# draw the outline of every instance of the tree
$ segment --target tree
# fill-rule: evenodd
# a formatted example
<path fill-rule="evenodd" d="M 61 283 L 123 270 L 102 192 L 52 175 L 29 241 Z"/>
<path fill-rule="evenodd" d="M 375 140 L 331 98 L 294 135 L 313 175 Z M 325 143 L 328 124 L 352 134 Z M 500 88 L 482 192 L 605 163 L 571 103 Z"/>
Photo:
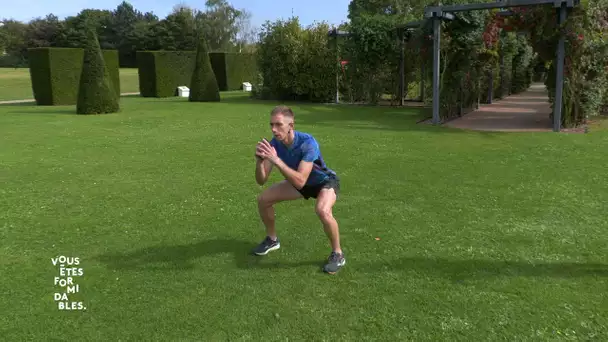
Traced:
<path fill-rule="evenodd" d="M 46 47 L 56 47 L 60 37 L 64 30 L 63 25 L 57 16 L 50 14 L 43 18 L 38 18 L 31 21 L 28 25 L 25 32 L 25 39 L 27 48 Z"/>
<path fill-rule="evenodd" d="M 65 30 L 57 46 L 77 48 L 86 45 L 88 40 L 86 33 L 89 27 L 95 30 L 96 36 L 102 49 L 115 49 L 115 43 L 111 39 L 111 34 L 110 30 L 111 26 L 112 12 L 108 10 L 84 9 L 75 16 L 67 17 L 64 22 Z"/>
<path fill-rule="evenodd" d="M 208 44 L 211 51 L 228 51 L 237 45 L 237 36 L 245 27 L 250 19 L 250 13 L 243 10 L 236 9 L 225 0 L 207 0 L 205 4 L 206 8 L 204 12 L 200 11 L 196 13 L 197 28 L 199 33 L 203 35 Z"/>
<path fill-rule="evenodd" d="M 3 20 L 2 23 L 3 24 L 0 28 L 0 43 L 7 54 L 14 56 L 23 57 L 23 54 L 26 50 L 25 46 L 26 38 L 26 33 L 27 25 L 15 20 Z"/>
<path fill-rule="evenodd" d="M 119 100 L 119 96 L 115 92 L 111 85 L 111 81 L 96 34 L 91 26 L 87 26 L 86 33 L 87 39 L 87 43 L 84 49 L 84 56 L 79 88 L 77 107 L 77 114 L 95 114 L 114 113 L 120 111 Z"/>
<path fill-rule="evenodd" d="M 196 22 L 195 18 L 197 11 L 185 5 L 175 6 L 172 12 L 164 19 L 153 26 L 151 30 L 151 34 L 154 39 L 153 50 L 181 51 L 192 50 L 196 49 Z"/>
<path fill-rule="evenodd" d="M 425 6 L 433 4 L 436 0 L 351 0 L 351 1 L 348 7 L 348 19 L 353 20 L 364 15 L 378 15 L 397 16 L 406 21 L 411 20 L 416 20 L 422 17 Z M 472 2 L 468 0 L 464 2 Z"/>
<path fill-rule="evenodd" d="M 236 25 L 238 29 L 235 40 L 236 44 L 236 52 L 242 52 L 249 53 L 254 52 L 255 44 L 259 33 L 258 33 L 256 28 L 252 27 L 251 20 L 252 13 L 246 10 L 241 10 L 241 15 L 237 18 Z"/>
<path fill-rule="evenodd" d="M 220 97 L 219 86 L 210 62 L 207 44 L 204 38 L 200 38 L 198 44 L 195 68 L 191 79 L 189 101 L 194 102 L 220 102 Z"/>
<path fill-rule="evenodd" d="M 253 96 L 263 99 L 308 101 L 315 102 L 325 102 L 332 101 L 336 92 L 336 81 L 335 74 L 338 70 L 336 56 L 328 38 L 329 25 L 324 22 L 315 24 L 305 28 L 300 25 L 299 18 L 293 17 L 286 21 L 280 20 L 265 23 L 262 28 L 258 49 L 256 53 L 258 61 L 258 70 L 261 77 L 255 86 Z"/>

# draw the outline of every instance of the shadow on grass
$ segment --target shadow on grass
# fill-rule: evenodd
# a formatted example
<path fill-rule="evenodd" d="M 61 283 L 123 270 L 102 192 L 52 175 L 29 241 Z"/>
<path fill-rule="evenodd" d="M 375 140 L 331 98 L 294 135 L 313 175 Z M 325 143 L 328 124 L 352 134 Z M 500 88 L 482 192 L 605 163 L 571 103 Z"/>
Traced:
<path fill-rule="evenodd" d="M 376 273 L 390 271 L 412 273 L 425 277 L 446 278 L 456 283 L 493 277 L 544 277 L 565 278 L 588 277 L 608 277 L 608 265 L 597 263 L 568 263 L 564 262 L 548 263 L 530 263 L 526 262 L 470 259 L 466 260 L 439 258 L 407 257 L 390 261 L 355 264 L 351 266 L 354 270 L 365 273 Z M 225 256 L 233 259 L 236 269 L 280 269 L 304 266 L 317 266 L 320 272 L 325 260 L 290 262 L 272 261 L 271 258 L 252 255 L 251 250 L 256 246 L 255 242 L 232 239 L 215 239 L 189 244 L 167 246 L 163 245 L 150 247 L 124 254 L 104 254 L 95 258 L 112 269 L 123 270 L 144 270 L 153 271 L 178 269 L 183 270 L 195 269 L 195 260 L 200 258 Z"/>
<path fill-rule="evenodd" d="M 597 263 L 568 263 L 564 262 L 548 263 L 534 263 L 511 261 L 487 260 L 478 260 L 474 259 L 464 260 L 437 258 L 407 257 L 391 261 L 364 266 L 364 271 L 374 272 L 395 271 L 403 271 L 432 276 L 438 278 L 447 278 L 457 283 L 469 280 L 506 276 L 511 277 L 544 277 L 565 278 L 588 277 L 608 277 L 608 265 Z"/>
<path fill-rule="evenodd" d="M 325 260 L 290 263 L 273 261 L 269 262 L 268 258 L 253 255 L 251 251 L 258 244 L 254 242 L 228 239 L 216 239 L 189 244 L 168 246 L 163 245 L 145 248 L 134 252 L 122 254 L 107 254 L 99 256 L 96 259 L 106 264 L 110 269 L 127 270 L 165 270 L 174 269 L 189 270 L 195 268 L 194 260 L 199 258 L 226 255 L 234 260 L 236 267 L 240 269 L 262 268 L 266 269 L 287 268 L 303 266 L 322 266 Z"/>

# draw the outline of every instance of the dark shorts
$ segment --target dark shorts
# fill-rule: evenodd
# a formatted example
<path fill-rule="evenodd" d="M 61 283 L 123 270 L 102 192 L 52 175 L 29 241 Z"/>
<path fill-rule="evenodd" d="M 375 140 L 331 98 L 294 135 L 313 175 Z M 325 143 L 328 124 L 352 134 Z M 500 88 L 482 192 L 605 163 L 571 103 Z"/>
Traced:
<path fill-rule="evenodd" d="M 318 195 L 323 188 L 333 188 L 336 194 L 337 198 L 340 190 L 340 181 L 338 175 L 330 175 L 325 181 L 317 185 L 312 186 L 306 185 L 301 189 L 298 190 L 307 201 L 311 197 L 316 199 Z"/>

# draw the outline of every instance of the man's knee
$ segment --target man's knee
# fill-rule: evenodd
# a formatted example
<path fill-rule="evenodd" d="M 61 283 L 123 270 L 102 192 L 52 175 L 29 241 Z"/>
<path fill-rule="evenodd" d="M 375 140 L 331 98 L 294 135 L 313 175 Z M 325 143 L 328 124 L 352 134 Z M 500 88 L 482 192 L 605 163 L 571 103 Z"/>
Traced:
<path fill-rule="evenodd" d="M 258 195 L 257 200 L 258 205 L 262 207 L 270 207 L 277 203 L 279 201 L 277 198 L 276 194 L 269 190 L 267 190 Z"/>
<path fill-rule="evenodd" d="M 326 220 L 331 218 L 332 216 L 332 212 L 331 208 L 328 208 L 316 207 L 316 213 L 321 220 Z"/>
<path fill-rule="evenodd" d="M 264 207 L 271 206 L 272 204 L 272 202 L 270 200 L 270 196 L 268 196 L 267 192 L 263 192 L 257 196 L 257 200 L 258 206 Z"/>

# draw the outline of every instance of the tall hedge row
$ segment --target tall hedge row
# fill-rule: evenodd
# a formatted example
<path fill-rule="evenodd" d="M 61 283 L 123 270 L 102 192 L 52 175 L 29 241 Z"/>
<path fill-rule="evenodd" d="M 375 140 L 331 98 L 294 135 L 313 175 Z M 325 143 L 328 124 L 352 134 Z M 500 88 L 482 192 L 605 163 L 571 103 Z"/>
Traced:
<path fill-rule="evenodd" d="M 80 48 L 32 48 L 28 50 L 30 76 L 34 97 L 38 105 L 73 105 L 77 103 L 81 73 L 83 64 L 84 50 Z M 120 85 L 118 51 L 114 50 L 103 50 L 103 57 L 112 82 L 113 88 L 117 96 L 120 96 Z"/>
<path fill-rule="evenodd" d="M 177 86 L 189 86 L 192 74 L 195 67 L 196 51 L 137 51 L 140 91 L 141 95 L 145 97 L 166 97 L 175 96 Z M 209 58 L 218 83 L 220 91 L 237 90 L 241 88 L 243 82 L 255 83 L 257 76 L 256 56 L 252 54 L 230 53 L 220 53 L 214 52 L 209 54 Z"/>
<path fill-rule="evenodd" d="M 212 66 L 217 78 L 218 84 L 221 91 L 227 91 L 238 90 L 242 88 L 242 83 L 245 82 L 255 83 L 257 79 L 257 63 L 255 54 L 233 53 L 219 53 L 215 52 L 209 54 Z"/>
<path fill-rule="evenodd" d="M 140 93 L 142 97 L 170 97 L 176 95 L 176 88 L 179 86 L 189 86 L 195 65 L 196 51 L 138 51 L 137 56 Z"/>

